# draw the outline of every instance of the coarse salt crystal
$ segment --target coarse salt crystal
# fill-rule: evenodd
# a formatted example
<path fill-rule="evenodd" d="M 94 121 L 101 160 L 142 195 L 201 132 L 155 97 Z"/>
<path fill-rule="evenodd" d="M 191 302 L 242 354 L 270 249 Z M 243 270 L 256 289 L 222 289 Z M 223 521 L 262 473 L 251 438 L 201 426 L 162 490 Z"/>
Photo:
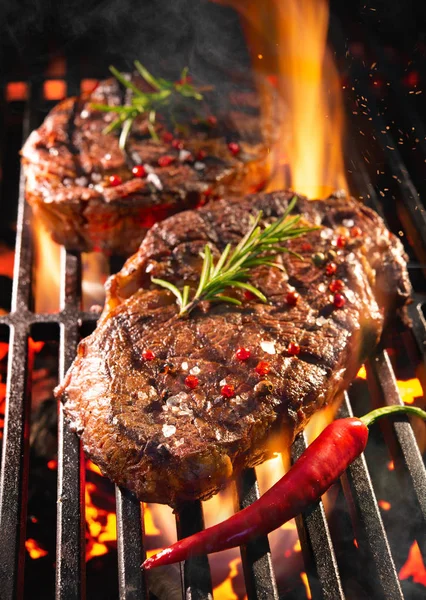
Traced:
<path fill-rule="evenodd" d="M 186 371 L 187 369 L 188 371 L 188 363 L 186 362 L 182 362 L 181 365 L 182 370 Z"/>
<path fill-rule="evenodd" d="M 190 374 L 194 375 L 198 375 L 200 372 L 201 371 L 199 367 L 197 366 L 193 367 L 190 371 Z"/>
<path fill-rule="evenodd" d="M 222 386 L 226 385 L 226 380 L 225 378 L 220 381 L 220 385 Z"/>
<path fill-rule="evenodd" d="M 198 161 L 197 160 L 194 164 L 194 169 L 198 171 L 204 170 L 206 167 L 205 163 Z"/>
<path fill-rule="evenodd" d="M 149 273 L 153 270 L 154 266 L 151 262 L 146 268 L 145 272 L 148 273 Z"/>
<path fill-rule="evenodd" d="M 111 154 L 107 153 L 104 157 L 106 161 L 107 161 L 111 160 L 112 156 L 111 158 Z"/>
<path fill-rule="evenodd" d="M 315 323 L 318 327 L 322 327 L 327 321 L 327 319 L 322 316 L 316 319 Z"/>
<path fill-rule="evenodd" d="M 182 149 L 179 153 L 179 160 L 180 162 L 184 162 L 191 156 L 191 152 L 187 151 L 189 150 Z"/>
<path fill-rule="evenodd" d="M 326 291 L 326 287 L 324 283 L 320 283 L 318 286 L 318 292 L 323 293 Z"/>
<path fill-rule="evenodd" d="M 81 111 L 80 116 L 83 120 L 84 119 L 88 118 L 90 114 L 88 110 L 87 111 L 86 109 Z"/>
<path fill-rule="evenodd" d="M 323 239 L 330 239 L 334 233 L 329 229 L 326 228 L 321 231 L 320 236 Z"/>
<path fill-rule="evenodd" d="M 262 341 L 260 344 L 261 347 L 263 351 L 271 355 L 273 355 L 276 353 L 275 348 L 275 343 L 270 341 Z"/>
<path fill-rule="evenodd" d="M 354 226 L 354 220 L 352 219 L 344 219 L 343 221 L 342 219 L 342 223 L 346 228 L 350 228 Z"/>
<path fill-rule="evenodd" d="M 161 191 L 162 189 L 163 191 L 163 186 L 159 177 L 154 173 L 149 173 L 146 179 L 149 182 L 153 184 L 155 188 Z"/>
<path fill-rule="evenodd" d="M 88 184 L 88 180 L 86 177 L 82 176 L 75 179 L 75 181 L 76 185 L 79 186 L 83 187 L 87 185 Z"/>
<path fill-rule="evenodd" d="M 172 425 L 163 425 L 162 430 L 163 435 L 167 438 L 173 435 L 176 431 L 176 427 Z"/>

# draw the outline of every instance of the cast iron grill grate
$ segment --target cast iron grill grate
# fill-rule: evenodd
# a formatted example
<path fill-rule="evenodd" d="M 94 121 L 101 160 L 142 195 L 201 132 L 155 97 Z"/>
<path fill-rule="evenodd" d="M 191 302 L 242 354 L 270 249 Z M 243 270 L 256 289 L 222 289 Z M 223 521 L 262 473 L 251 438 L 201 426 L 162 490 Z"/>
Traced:
<path fill-rule="evenodd" d="M 28 394 L 28 338 L 35 324 L 41 330 L 60 325 L 60 377 L 62 377 L 74 358 L 82 323 L 93 327 L 97 318 L 92 312 L 81 312 L 81 256 L 62 250 L 61 281 L 61 311 L 55 314 L 38 314 L 32 311 L 31 300 L 32 268 L 32 235 L 30 210 L 25 201 L 21 175 L 12 304 L 10 315 L 0 316 L 0 324 L 9 328 L 9 355 L 7 381 L 7 399 L 2 456 L 0 492 L 0 586 L 2 599 L 10 600 L 23 597 L 24 578 L 25 531 L 29 469 L 29 435 L 30 404 Z M 84 484 L 82 455 L 79 440 L 67 428 L 60 408 L 59 421 L 56 586 L 56 600 L 76 600 L 85 597 Z M 352 464 L 342 481 L 342 488 L 356 524 L 357 538 L 369 567 L 369 597 L 393 599 L 404 598 L 364 455 Z M 339 565 L 323 504 L 319 502 L 296 521 L 312 597 L 333 600 L 345 597 Z M 143 574 L 139 567 L 144 555 L 144 536 L 141 526 L 141 505 L 128 491 L 116 488 L 119 595 L 122 600 L 144 599 L 149 597 Z M 400 467 L 406 476 L 407 492 L 417 525 L 417 540 L 424 559 L 426 554 L 426 471 L 410 423 L 406 418 L 392 425 L 393 444 L 401 458 Z M 248 599 L 278 599 L 278 594 L 267 538 L 255 540 L 240 550 Z M 399 198 L 408 228 L 416 232 L 416 237 L 426 247 L 426 228 L 423 213 L 414 209 L 418 202 L 417 193 L 400 156 L 386 152 L 392 174 L 402 175 Z M 376 403 L 402 404 L 388 354 L 381 348 L 367 366 L 369 386 Z M 182 597 L 198 600 L 212 599 L 212 584 L 207 557 L 187 560 L 182 569 Z M 353 177 L 354 189 L 383 214 L 382 206 L 356 150 L 351 148 L 351 159 L 359 166 Z M 204 527 L 201 503 L 197 502 L 188 506 L 177 515 L 178 537 L 184 537 Z M 39 124 L 38 109 L 42 100 L 42 81 L 31 83 L 25 112 L 24 137 Z M 237 483 L 239 508 L 243 508 L 260 496 L 254 469 L 248 469 Z M 416 299 L 409 311 L 413 321 L 412 336 L 423 357 L 425 326 L 420 300 Z M 292 461 L 296 460 L 307 445 L 302 433 L 294 442 L 291 452 Z M 338 418 L 352 414 L 350 397 L 346 393 Z M 68 93 L 75 93 L 80 85 L 78 79 L 68 73 Z M 422 245 L 415 245 L 414 250 L 422 261 Z M 390 141 L 391 134 L 387 131 L 384 143 Z"/>

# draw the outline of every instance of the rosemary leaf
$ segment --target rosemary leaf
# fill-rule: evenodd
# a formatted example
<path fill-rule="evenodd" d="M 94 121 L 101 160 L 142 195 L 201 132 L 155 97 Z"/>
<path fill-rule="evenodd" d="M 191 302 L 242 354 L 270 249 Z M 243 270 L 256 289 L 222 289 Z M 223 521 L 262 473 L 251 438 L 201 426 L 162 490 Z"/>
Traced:
<path fill-rule="evenodd" d="M 183 297 L 181 293 L 178 288 L 169 282 L 166 281 L 158 278 L 151 278 L 151 280 L 154 284 L 158 285 L 167 289 L 175 295 L 178 301 L 178 303 L 181 307 L 184 305 L 183 301 Z M 188 295 L 189 291 L 185 294 Z"/>
<path fill-rule="evenodd" d="M 290 212 L 294 207 L 297 200 L 295 196 L 289 204 L 282 217 L 262 229 L 260 222 L 262 215 L 261 210 L 252 221 L 247 232 L 232 251 L 230 243 L 226 246 L 215 265 L 210 247 L 206 244 L 202 253 L 203 263 L 198 286 L 192 300 L 189 299 L 190 287 L 185 285 L 182 293 L 172 284 L 163 280 L 152 278 L 152 282 L 168 289 L 177 297 L 180 308 L 179 317 L 187 316 L 203 300 L 225 302 L 240 306 L 242 301 L 225 294 L 226 290 L 232 288 L 247 290 L 254 294 L 261 302 L 267 302 L 265 295 L 257 288 L 248 282 L 251 269 L 260 266 L 266 266 L 284 271 L 284 266 L 274 261 L 276 256 L 282 253 L 288 253 L 303 261 L 302 256 L 283 245 L 284 242 L 319 228 L 306 226 L 297 227 L 302 215 L 289 217 Z"/>
<path fill-rule="evenodd" d="M 121 127 L 119 144 L 121 149 L 124 149 L 134 121 L 140 115 L 145 115 L 148 119 L 147 124 L 151 137 L 158 142 L 158 137 L 155 127 L 157 113 L 160 109 L 167 112 L 171 121 L 175 124 L 176 129 L 180 127 L 175 118 L 174 109 L 191 100 L 201 101 L 203 97 L 196 87 L 191 84 L 188 78 L 188 68 L 183 69 L 180 82 L 177 83 L 153 76 L 139 61 L 134 61 L 135 68 L 154 91 L 145 92 L 139 88 L 114 66 L 110 66 L 110 71 L 123 86 L 133 92 L 129 105 L 112 106 L 98 103 L 91 104 L 93 109 L 103 112 L 113 112 L 117 114 L 117 118 L 102 131 L 106 135 Z"/>

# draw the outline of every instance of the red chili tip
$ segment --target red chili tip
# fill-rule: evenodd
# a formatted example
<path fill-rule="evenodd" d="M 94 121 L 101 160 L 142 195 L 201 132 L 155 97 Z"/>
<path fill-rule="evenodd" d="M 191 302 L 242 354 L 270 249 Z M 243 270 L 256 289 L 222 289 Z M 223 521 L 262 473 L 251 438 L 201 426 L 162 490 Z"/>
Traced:
<path fill-rule="evenodd" d="M 142 352 L 142 356 L 145 361 L 151 361 L 155 359 L 155 355 L 151 350 L 147 349 Z"/>
<path fill-rule="evenodd" d="M 122 183 L 122 178 L 118 175 L 114 174 L 110 176 L 108 180 L 111 187 L 115 187 L 121 185 Z"/>
<path fill-rule="evenodd" d="M 235 353 L 238 360 L 243 361 L 245 361 L 249 359 L 251 355 L 251 351 L 250 350 L 243 347 L 239 347 Z"/>
<path fill-rule="evenodd" d="M 182 140 L 177 139 L 173 139 L 171 144 L 173 148 L 180 150 L 184 148 L 184 144 Z"/>
<path fill-rule="evenodd" d="M 299 299 L 300 295 L 295 291 L 290 291 L 286 296 L 286 303 L 291 306 L 295 306 L 297 303 Z"/>
<path fill-rule="evenodd" d="M 331 262 L 332 263 L 327 264 L 325 270 L 327 275 L 330 276 L 334 275 L 335 274 L 337 269 L 337 265 L 335 263 Z"/>
<path fill-rule="evenodd" d="M 217 124 L 217 118 L 214 116 L 212 115 L 207 117 L 207 123 L 211 126 L 216 126 Z"/>
<path fill-rule="evenodd" d="M 356 238 L 361 236 L 362 235 L 362 231 L 359 227 L 355 226 L 350 229 L 350 233 L 351 237 Z"/>
<path fill-rule="evenodd" d="M 136 177 L 141 178 L 146 176 L 146 171 L 143 165 L 137 165 L 132 168 L 132 173 L 134 177 Z"/>
<path fill-rule="evenodd" d="M 224 385 L 221 389 L 221 395 L 227 398 L 231 398 L 235 396 L 235 392 L 234 387 L 233 385 Z"/>
<path fill-rule="evenodd" d="M 313 250 L 312 244 L 305 242 L 301 245 L 301 251 L 305 252 L 309 252 Z"/>
<path fill-rule="evenodd" d="M 240 148 L 239 144 L 234 142 L 230 142 L 228 145 L 228 148 L 230 151 L 234 156 L 238 155 L 241 149 Z"/>
<path fill-rule="evenodd" d="M 196 159 L 200 161 L 201 161 L 206 158 L 207 154 L 207 152 L 205 150 L 201 149 L 197 152 L 196 157 Z"/>
<path fill-rule="evenodd" d="M 337 293 L 334 296 L 333 301 L 333 305 L 337 308 L 341 308 L 345 305 L 346 301 L 345 297 L 341 294 Z"/>
<path fill-rule="evenodd" d="M 168 132 L 164 132 L 166 133 L 163 133 L 162 138 L 165 143 L 169 143 L 173 141 L 174 138 L 172 133 Z"/>
<path fill-rule="evenodd" d="M 344 282 L 341 280 L 337 279 L 332 281 L 331 282 L 329 286 L 330 291 L 334 293 L 339 292 L 343 290 L 345 286 Z"/>
<path fill-rule="evenodd" d="M 166 167 L 168 166 L 175 161 L 175 158 L 174 157 L 169 155 L 165 155 L 165 156 L 160 157 L 157 162 L 160 167 Z"/>
<path fill-rule="evenodd" d="M 254 300 L 256 296 L 251 292 L 249 290 L 245 290 L 243 294 L 245 300 L 249 301 Z"/>
<path fill-rule="evenodd" d="M 339 236 L 336 241 L 336 243 L 337 247 L 342 248 L 343 248 L 346 246 L 347 242 L 346 238 L 343 236 Z"/>
<path fill-rule="evenodd" d="M 287 350 L 289 354 L 295 356 L 299 355 L 300 351 L 300 346 L 298 343 L 294 342 L 290 342 L 288 345 Z"/>
<path fill-rule="evenodd" d="M 199 381 L 197 377 L 193 375 L 188 375 L 185 379 L 184 383 L 188 388 L 193 389 L 197 388 L 199 384 Z"/>
<path fill-rule="evenodd" d="M 260 361 L 255 368 L 255 370 L 257 374 L 262 376 L 268 374 L 270 370 L 270 366 L 269 362 L 264 361 Z"/>

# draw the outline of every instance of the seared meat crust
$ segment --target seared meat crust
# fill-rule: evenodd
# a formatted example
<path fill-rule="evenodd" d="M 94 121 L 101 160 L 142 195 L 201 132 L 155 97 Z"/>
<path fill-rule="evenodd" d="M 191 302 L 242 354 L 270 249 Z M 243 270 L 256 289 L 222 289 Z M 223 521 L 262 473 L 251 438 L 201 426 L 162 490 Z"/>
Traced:
<path fill-rule="evenodd" d="M 200 251 L 207 242 L 216 256 L 228 242 L 235 244 L 248 229 L 251 216 L 262 210 L 264 223 L 282 215 L 293 193 L 278 192 L 212 202 L 199 210 L 183 212 L 155 225 L 148 233 L 139 250 L 109 282 L 107 302 L 97 330 L 80 343 L 77 358 L 57 392 L 73 429 L 80 435 L 86 452 L 113 481 L 134 491 L 141 500 L 175 505 L 198 498 L 208 498 L 222 488 L 231 476 L 270 457 L 276 439 L 289 444 L 317 409 L 333 402 L 348 385 L 368 353 L 372 351 L 381 334 L 385 311 L 393 311 L 406 303 L 411 293 L 402 246 L 395 236 L 389 233 L 378 215 L 353 199 L 333 197 L 323 202 L 299 198 L 297 209 L 307 221 L 323 227 L 291 242 L 288 247 L 302 255 L 303 260 L 291 254 L 281 255 L 286 271 L 260 266 L 253 271 L 252 281 L 270 300 L 266 305 L 235 291 L 245 304 L 240 308 L 232 305 L 204 303 L 187 318 L 177 319 L 177 307 L 172 294 L 149 283 L 152 276 L 165 278 L 181 286 L 185 282 L 195 287 L 201 267 Z M 329 286 L 336 279 L 343 280 L 346 304 L 336 309 Z M 295 307 L 288 304 L 285 297 L 294 288 L 301 295 Z M 200 383 L 194 390 L 184 384 L 189 373 L 195 375 Z M 236 350 L 242 346 L 252 353 L 247 361 L 238 360 Z M 221 388 L 226 384 L 235 387 L 235 397 L 222 397 Z M 269 373 L 262 376 L 255 369 L 260 360 L 269 363 Z M 323 252 L 326 262 L 318 266 L 311 261 L 314 252 Z M 287 352 L 290 341 L 300 345 L 300 354 L 296 356 Z M 328 276 L 325 264 L 336 263 L 336 274 Z M 149 349 L 155 356 L 154 360 L 144 360 L 143 353 Z"/>
<path fill-rule="evenodd" d="M 98 103 L 114 106 L 122 104 L 125 99 L 118 83 L 114 78 L 102 82 L 91 94 L 65 99 L 51 111 L 41 126 L 30 135 L 22 150 L 25 175 L 27 200 L 50 232 L 54 240 L 72 250 L 87 251 L 98 250 L 127 256 L 136 251 L 148 228 L 158 221 L 176 212 L 200 205 L 208 198 L 218 197 L 224 194 L 245 193 L 260 189 L 269 177 L 271 157 L 261 134 L 259 111 L 254 106 L 247 115 L 238 96 L 234 99 L 238 108 L 225 117 L 218 115 L 217 124 L 193 126 L 178 148 L 164 122 L 155 124 L 160 141 L 152 141 L 144 116 L 136 119 L 124 153 L 119 147 L 117 131 L 107 135 L 102 132 L 116 115 L 98 111 L 91 104 Z M 146 177 L 132 177 L 132 167 L 142 164 L 146 170 Z M 121 185 L 109 186 L 109 176 L 113 174 L 122 179 Z M 238 142 L 240 151 L 234 155 L 227 146 L 230 141 Z M 172 156 L 173 161 L 161 167 L 157 160 Z M 138 86 L 143 83 L 134 75 Z M 248 102 L 245 95 L 241 100 L 243 104 Z M 252 93 L 249 97 L 254 102 Z"/>

